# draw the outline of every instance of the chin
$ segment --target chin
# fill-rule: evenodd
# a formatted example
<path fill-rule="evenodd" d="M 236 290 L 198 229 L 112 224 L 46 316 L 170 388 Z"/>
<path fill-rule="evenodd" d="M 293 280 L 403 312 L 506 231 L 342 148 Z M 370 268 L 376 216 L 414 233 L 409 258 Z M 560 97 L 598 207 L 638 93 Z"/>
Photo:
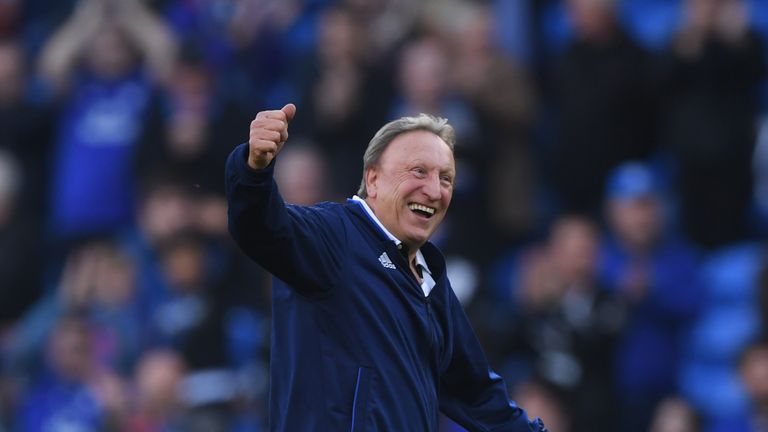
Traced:
<path fill-rule="evenodd" d="M 406 240 L 404 242 L 410 245 L 418 245 L 418 247 L 420 247 L 429 240 L 430 236 L 424 233 L 421 233 L 417 235 L 412 235 L 408 236 Z"/>

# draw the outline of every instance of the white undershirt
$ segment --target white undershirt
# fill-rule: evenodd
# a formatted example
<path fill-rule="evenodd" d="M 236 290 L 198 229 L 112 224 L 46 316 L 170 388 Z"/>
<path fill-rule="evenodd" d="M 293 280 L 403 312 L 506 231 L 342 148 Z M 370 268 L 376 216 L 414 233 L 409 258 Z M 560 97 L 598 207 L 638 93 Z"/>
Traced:
<path fill-rule="evenodd" d="M 422 281 L 420 285 L 423 291 L 425 296 L 427 296 L 436 284 L 427 265 L 426 261 L 421 251 L 417 249 L 416 256 L 416 267 L 420 266 L 422 269 Z M 360 204 L 370 217 L 386 235 L 391 240 L 396 244 L 399 248 L 402 242 L 393 235 L 384 226 L 376 216 L 368 205 L 363 199 L 356 195 L 351 198 Z"/>

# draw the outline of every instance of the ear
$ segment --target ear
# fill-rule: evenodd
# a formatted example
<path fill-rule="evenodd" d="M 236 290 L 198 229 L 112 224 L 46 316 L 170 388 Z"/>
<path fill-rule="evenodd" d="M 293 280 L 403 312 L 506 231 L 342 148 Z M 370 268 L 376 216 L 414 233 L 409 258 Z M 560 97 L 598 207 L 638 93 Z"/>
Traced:
<path fill-rule="evenodd" d="M 378 173 L 375 166 L 372 166 L 367 169 L 365 173 L 365 180 L 367 196 L 375 199 L 377 193 L 378 177 Z"/>

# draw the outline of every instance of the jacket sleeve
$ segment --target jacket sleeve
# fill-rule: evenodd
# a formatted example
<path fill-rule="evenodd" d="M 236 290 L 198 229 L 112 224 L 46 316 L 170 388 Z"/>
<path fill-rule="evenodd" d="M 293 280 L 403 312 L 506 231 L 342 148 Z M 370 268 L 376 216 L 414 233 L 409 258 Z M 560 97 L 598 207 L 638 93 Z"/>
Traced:
<path fill-rule="evenodd" d="M 228 225 L 230 234 L 242 250 L 251 258 L 270 272 L 296 289 L 307 293 L 324 291 L 333 286 L 342 265 L 345 230 L 340 213 L 331 208 L 332 204 L 307 207 L 286 204 L 279 193 L 273 174 L 275 158 L 269 166 L 258 171 L 247 165 L 247 143 L 239 145 L 230 155 L 226 164 L 226 189 L 228 204 Z"/>
<path fill-rule="evenodd" d="M 453 354 L 449 364 L 440 379 L 440 411 L 471 432 L 547 432 L 541 419 L 529 420 L 525 411 L 509 399 L 505 384 L 502 378 L 491 370 L 480 345 L 458 300 L 450 289 L 450 311 L 454 333 Z"/>

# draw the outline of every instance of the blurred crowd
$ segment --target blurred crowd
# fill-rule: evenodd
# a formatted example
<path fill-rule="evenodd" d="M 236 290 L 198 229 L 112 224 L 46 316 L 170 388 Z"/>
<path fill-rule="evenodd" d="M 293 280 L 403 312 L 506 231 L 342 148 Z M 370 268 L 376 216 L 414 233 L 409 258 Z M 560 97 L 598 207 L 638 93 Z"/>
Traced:
<path fill-rule="evenodd" d="M 391 118 L 425 112 L 448 118 L 457 130 L 457 182 L 450 212 L 434 239 L 447 256 L 450 277 L 494 368 L 506 379 L 512 397 L 555 432 L 747 432 L 768 430 L 768 6 L 764 0 L 9 0 L 0 2 L 0 431 L 250 431 L 266 429 L 270 326 L 270 276 L 239 252 L 227 233 L 222 167 L 229 151 L 248 138 L 248 124 L 257 111 L 295 102 L 299 110 L 275 173 L 286 201 L 301 204 L 349 198 L 359 185 L 364 147 L 377 129 Z M 443 432 L 462 430 L 445 418 Z"/>

